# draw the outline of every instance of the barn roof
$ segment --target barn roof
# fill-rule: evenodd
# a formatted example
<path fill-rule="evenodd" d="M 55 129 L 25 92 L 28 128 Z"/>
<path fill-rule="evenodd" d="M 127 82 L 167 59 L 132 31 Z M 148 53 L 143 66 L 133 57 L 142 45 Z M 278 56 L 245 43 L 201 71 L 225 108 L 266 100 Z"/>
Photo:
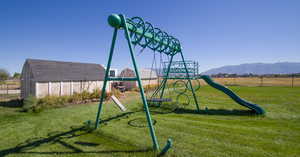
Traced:
<path fill-rule="evenodd" d="M 25 63 L 29 64 L 29 69 L 31 70 L 32 76 L 34 81 L 73 81 L 88 80 L 92 81 L 99 80 L 104 80 L 105 71 L 104 67 L 98 64 L 84 63 L 71 62 L 53 61 L 47 60 L 31 59 L 27 59 Z"/>

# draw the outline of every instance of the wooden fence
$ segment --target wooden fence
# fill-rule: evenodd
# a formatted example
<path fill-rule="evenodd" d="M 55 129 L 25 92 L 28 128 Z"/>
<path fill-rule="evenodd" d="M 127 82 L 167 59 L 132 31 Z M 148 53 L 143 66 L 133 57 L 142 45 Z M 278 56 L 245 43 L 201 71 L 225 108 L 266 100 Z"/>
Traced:
<path fill-rule="evenodd" d="M 1 84 L 0 87 L 0 101 L 7 101 L 15 99 L 19 99 L 20 97 L 20 85 L 12 84 Z"/>

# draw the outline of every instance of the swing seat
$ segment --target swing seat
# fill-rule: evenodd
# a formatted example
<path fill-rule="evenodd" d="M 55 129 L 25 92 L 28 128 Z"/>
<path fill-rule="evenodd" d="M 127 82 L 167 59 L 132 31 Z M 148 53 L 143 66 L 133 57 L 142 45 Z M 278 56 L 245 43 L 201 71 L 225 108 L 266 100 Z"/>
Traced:
<path fill-rule="evenodd" d="M 150 98 L 152 99 L 147 99 L 147 102 L 152 103 L 157 103 L 166 102 L 170 102 L 173 100 L 170 98 Z"/>

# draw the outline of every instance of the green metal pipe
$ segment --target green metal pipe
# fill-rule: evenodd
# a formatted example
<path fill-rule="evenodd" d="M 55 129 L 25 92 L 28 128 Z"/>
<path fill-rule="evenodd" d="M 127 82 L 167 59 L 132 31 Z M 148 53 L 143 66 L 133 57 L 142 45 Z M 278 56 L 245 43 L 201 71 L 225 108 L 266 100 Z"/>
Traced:
<path fill-rule="evenodd" d="M 160 97 L 160 99 L 163 97 L 165 88 L 169 74 L 171 66 L 171 64 L 173 60 L 173 56 L 171 56 L 170 62 L 168 66 L 167 73 L 167 75 L 165 77 L 165 81 L 162 83 L 164 83 L 162 89 Z"/>
<path fill-rule="evenodd" d="M 164 78 L 161 82 L 160 84 L 159 82 L 159 85 L 155 90 L 152 95 L 151 98 L 155 97 L 161 89 L 165 81 L 165 80 Z"/>
<path fill-rule="evenodd" d="M 126 23 L 126 17 L 125 19 L 124 15 L 120 15 L 122 21 L 124 21 L 125 23 L 124 30 L 125 28 L 125 36 L 127 40 L 130 51 L 131 58 L 133 62 L 134 69 L 136 74 L 136 79 L 137 77 L 138 84 L 140 91 L 141 97 L 143 102 L 147 120 L 151 136 L 153 144 L 153 146 L 155 150 L 159 150 L 159 146 L 155 133 L 151 117 L 150 113 L 146 99 L 144 92 L 144 91 L 140 77 L 137 66 L 135 57 L 133 48 L 132 47 L 130 38 L 129 33 L 129 31 Z"/>
<path fill-rule="evenodd" d="M 189 84 L 191 88 L 195 103 L 196 107 L 197 107 L 197 111 L 200 112 L 200 110 L 197 99 L 195 92 L 192 85 L 191 80 L 189 76 L 189 74 L 186 63 L 185 62 L 182 52 L 180 52 L 182 60 L 184 64 L 185 70 L 186 68 L 186 73 L 188 80 Z"/>
<path fill-rule="evenodd" d="M 184 77 L 171 77 L 170 79 L 170 77 L 167 79 L 174 80 L 188 80 L 186 79 L 196 80 L 200 78 L 197 77 L 190 77 L 192 78 Z"/>
<path fill-rule="evenodd" d="M 130 77 L 116 78 L 109 77 L 108 80 L 111 81 L 137 81 L 137 79 L 135 76 L 134 78 Z"/>
<path fill-rule="evenodd" d="M 202 79 L 209 85 L 216 89 L 221 91 L 227 95 L 233 100 L 237 103 L 243 106 L 251 109 L 256 112 L 256 113 L 260 115 L 264 115 L 265 114 L 265 110 L 261 107 L 258 105 L 247 101 L 243 99 L 237 95 L 232 91 L 228 88 L 214 81 L 207 75 L 202 75 L 200 78 Z"/>
<path fill-rule="evenodd" d="M 172 142 L 173 144 L 172 139 L 168 139 L 166 144 L 160 153 L 159 156 L 162 156 L 166 154 L 168 150 L 172 147 Z"/>
<path fill-rule="evenodd" d="M 115 43 L 117 35 L 117 33 L 118 29 L 116 27 L 114 30 L 112 42 L 110 50 L 109 57 L 107 65 L 107 68 L 105 72 L 105 76 L 103 85 L 102 90 L 102 91 L 99 104 L 98 109 L 96 120 L 95 129 L 97 129 L 99 127 L 100 123 L 99 124 L 100 118 L 100 116 L 103 104 L 104 99 L 106 92 L 106 87 L 109 75 L 110 68 L 111 66 L 111 62 L 113 54 Z"/>

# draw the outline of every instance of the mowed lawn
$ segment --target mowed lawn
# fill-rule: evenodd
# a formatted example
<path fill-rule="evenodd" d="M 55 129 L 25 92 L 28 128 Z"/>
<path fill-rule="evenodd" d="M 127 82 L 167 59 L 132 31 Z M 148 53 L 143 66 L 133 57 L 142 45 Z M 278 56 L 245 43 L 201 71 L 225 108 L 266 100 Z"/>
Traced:
<path fill-rule="evenodd" d="M 208 86 L 203 86 L 197 93 L 197 97 L 200 103 L 201 114 L 194 112 L 196 108 L 192 101 L 188 106 L 177 105 L 151 109 L 152 116 L 155 121 L 155 129 L 161 149 L 170 137 L 173 141 L 173 146 L 165 156 L 194 156 L 198 157 L 235 156 L 249 156 L 292 157 L 300 156 L 300 87 L 242 87 L 234 86 L 230 88 L 243 98 L 256 103 L 263 107 L 267 112 L 266 116 L 256 116 L 252 114 L 245 108 L 237 104 L 222 93 Z M 92 132 L 87 132 L 82 129 L 83 123 L 87 120 L 95 120 L 95 116 L 98 104 L 73 105 L 68 107 L 49 109 L 37 114 L 19 112 L 19 108 L 0 107 L 0 156 L 106 156 L 153 156 L 157 154 L 151 150 L 152 144 L 148 128 L 144 126 L 145 115 L 137 93 L 126 93 L 127 97 L 119 100 L 129 109 L 123 113 L 111 102 L 107 102 L 104 107 L 101 128 Z"/>

